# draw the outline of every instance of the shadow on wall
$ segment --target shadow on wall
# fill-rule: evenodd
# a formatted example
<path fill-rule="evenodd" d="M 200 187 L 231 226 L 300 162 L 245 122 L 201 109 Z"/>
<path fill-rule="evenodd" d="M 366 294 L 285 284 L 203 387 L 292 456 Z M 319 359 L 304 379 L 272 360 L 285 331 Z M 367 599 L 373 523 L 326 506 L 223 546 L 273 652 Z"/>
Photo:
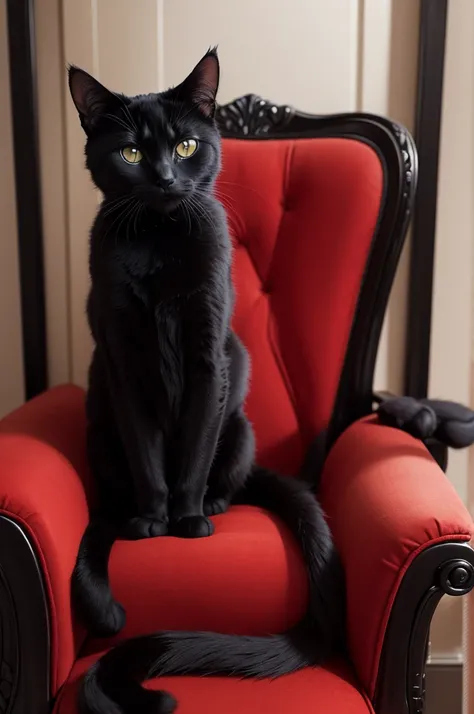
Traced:
<path fill-rule="evenodd" d="M 408 128 L 413 134 L 415 125 L 415 111 L 417 90 L 419 17 L 420 13 L 420 3 L 409 0 L 396 0 L 391 2 L 391 13 L 389 31 L 389 50 L 387 63 L 388 79 L 386 86 L 386 106 L 374 110 L 385 114 Z M 409 270 L 409 260 L 411 235 L 409 231 L 398 267 L 392 290 L 382 336 L 374 385 L 379 389 L 387 389 L 396 393 L 402 393 L 404 388 L 404 369 Z M 364 110 L 372 111 L 372 107 L 363 107 Z"/>

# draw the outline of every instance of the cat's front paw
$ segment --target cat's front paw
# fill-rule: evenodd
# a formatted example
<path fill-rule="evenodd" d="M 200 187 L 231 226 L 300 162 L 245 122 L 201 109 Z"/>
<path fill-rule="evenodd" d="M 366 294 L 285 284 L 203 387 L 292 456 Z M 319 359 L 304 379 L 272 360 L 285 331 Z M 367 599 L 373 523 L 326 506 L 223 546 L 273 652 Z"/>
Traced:
<path fill-rule="evenodd" d="M 172 535 L 183 538 L 196 538 L 207 537 L 213 534 L 214 530 L 214 527 L 212 523 L 207 517 L 198 515 L 196 516 L 186 516 L 178 519 L 172 523 L 170 531 Z"/>
<path fill-rule="evenodd" d="M 204 513 L 207 516 L 219 515 L 227 511 L 229 503 L 226 499 L 222 498 L 208 498 L 210 499 L 205 498 L 203 507 Z"/>
<path fill-rule="evenodd" d="M 121 530 L 121 534 L 124 539 L 131 540 L 135 540 L 161 536 L 168 534 L 168 524 L 166 521 L 149 517 L 135 517 L 130 519 L 129 519 Z"/>

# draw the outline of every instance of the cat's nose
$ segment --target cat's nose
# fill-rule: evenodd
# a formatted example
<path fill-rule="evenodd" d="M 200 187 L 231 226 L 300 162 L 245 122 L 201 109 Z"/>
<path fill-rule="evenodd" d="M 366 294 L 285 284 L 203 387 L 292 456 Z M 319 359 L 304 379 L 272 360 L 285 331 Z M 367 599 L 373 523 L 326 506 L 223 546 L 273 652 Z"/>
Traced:
<path fill-rule="evenodd" d="M 158 177 L 157 182 L 158 186 L 164 190 L 166 191 L 167 190 L 174 184 L 175 180 L 174 176 L 170 175 L 166 175 L 168 176 L 162 176 Z"/>

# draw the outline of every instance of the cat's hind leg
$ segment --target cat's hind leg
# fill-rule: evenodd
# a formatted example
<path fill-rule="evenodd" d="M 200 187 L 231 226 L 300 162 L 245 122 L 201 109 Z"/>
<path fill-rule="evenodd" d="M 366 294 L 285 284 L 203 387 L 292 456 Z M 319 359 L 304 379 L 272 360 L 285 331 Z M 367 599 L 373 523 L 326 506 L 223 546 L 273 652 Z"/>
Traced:
<path fill-rule="evenodd" d="M 217 451 L 211 470 L 208 488 L 204 500 L 204 512 L 206 516 L 217 515 L 226 511 L 235 493 L 242 489 L 253 465 L 255 448 L 255 442 L 252 428 L 242 409 L 238 409 L 227 418 L 218 446 Z"/>
<path fill-rule="evenodd" d="M 234 333 L 230 332 L 227 339 L 226 350 L 229 363 L 229 371 L 230 387 L 223 426 L 210 473 L 207 490 L 204 501 L 204 512 L 206 516 L 216 515 L 226 511 L 234 495 L 242 489 L 253 465 L 255 452 L 255 442 L 253 430 L 249 421 L 243 411 L 243 403 L 247 394 L 250 365 L 248 354 L 240 340 Z"/>

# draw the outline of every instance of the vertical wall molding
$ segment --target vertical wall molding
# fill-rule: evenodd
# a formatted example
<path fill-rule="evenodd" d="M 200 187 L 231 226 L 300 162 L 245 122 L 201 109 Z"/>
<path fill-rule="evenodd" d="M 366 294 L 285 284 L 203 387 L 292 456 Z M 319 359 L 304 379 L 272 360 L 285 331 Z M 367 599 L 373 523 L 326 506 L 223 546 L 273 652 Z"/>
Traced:
<path fill-rule="evenodd" d="M 166 83 L 165 66 L 165 21 L 164 4 L 165 0 L 156 0 L 157 24 L 157 55 L 156 59 L 157 63 L 157 76 L 158 82 L 157 91 L 164 91 L 167 87 Z"/>
<path fill-rule="evenodd" d="M 31 398 L 43 391 L 47 385 L 46 332 L 43 257 L 43 245 L 37 109 L 35 39 L 33 0 L 7 0 L 7 7 L 11 101 L 12 111 L 19 257 L 25 389 L 26 399 Z"/>
<path fill-rule="evenodd" d="M 34 0 L 37 74 L 38 111 L 43 230 L 45 299 L 46 303 L 46 332 L 49 387 L 70 381 L 72 372 L 71 322 L 70 317 L 70 273 L 67 186 L 67 174 L 65 128 L 66 60 L 64 55 L 62 21 L 62 0 Z"/>

